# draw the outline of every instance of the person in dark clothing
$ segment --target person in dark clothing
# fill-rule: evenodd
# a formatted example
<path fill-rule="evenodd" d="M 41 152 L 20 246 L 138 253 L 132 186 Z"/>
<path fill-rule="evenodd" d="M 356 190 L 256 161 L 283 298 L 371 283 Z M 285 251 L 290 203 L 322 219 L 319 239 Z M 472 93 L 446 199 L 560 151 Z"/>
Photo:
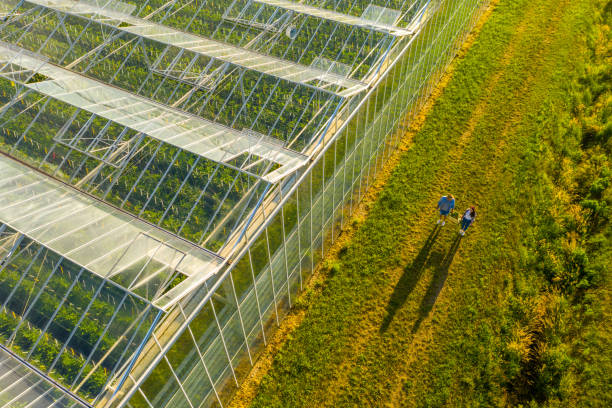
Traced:
<path fill-rule="evenodd" d="M 468 209 L 467 209 L 463 215 L 460 223 L 461 227 L 459 234 L 463 236 L 465 235 L 465 233 L 469 227 L 471 225 L 475 222 L 476 214 L 475 207 L 473 206 Z"/>

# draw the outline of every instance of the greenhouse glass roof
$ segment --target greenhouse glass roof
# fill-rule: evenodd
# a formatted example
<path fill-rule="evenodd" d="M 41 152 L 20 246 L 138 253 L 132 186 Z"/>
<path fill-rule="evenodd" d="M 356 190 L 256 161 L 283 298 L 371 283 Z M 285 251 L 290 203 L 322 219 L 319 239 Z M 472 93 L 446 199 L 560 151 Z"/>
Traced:
<path fill-rule="evenodd" d="M 61 386 L 53 381 L 37 372 L 34 368 L 25 364 L 17 358 L 4 347 L 0 346 L 0 408 L 83 408 L 87 406 L 80 401 L 72 397 L 65 393 Z"/>
<path fill-rule="evenodd" d="M 238 294 L 221 288 L 223 272 L 265 227 L 290 196 L 302 174 L 341 133 L 352 113 L 420 27 L 424 16 L 438 0 L 302 0 L 0 0 L 0 335 L 0 406 L 72 408 L 102 405 L 143 378 L 179 334 L 182 326 L 206 302 L 233 303 Z M 291 228 L 291 210 L 279 212 L 282 229 Z M 330 172 L 325 161 L 324 176 Z"/>
<path fill-rule="evenodd" d="M 50 79 L 37 82 L 25 81 L 24 86 L 132 129 L 219 163 L 226 163 L 243 154 L 252 154 L 281 166 L 263 177 L 268 181 L 275 181 L 293 172 L 305 163 L 306 158 L 273 142 L 267 142 L 263 135 L 259 138 L 244 132 L 240 132 L 148 100 L 117 88 L 49 64 L 45 61 L 0 44 L 0 75 L 4 75 L 16 80 L 23 70 L 35 72 Z M 19 67 L 12 70 L 13 65 Z"/>
<path fill-rule="evenodd" d="M 396 36 L 404 36 L 412 34 L 412 31 L 393 26 L 392 24 L 386 24 L 380 21 L 367 19 L 337 12 L 335 11 L 311 6 L 306 4 L 285 0 L 255 0 L 256 2 L 316 17 L 352 26 L 376 30 Z"/>
<path fill-rule="evenodd" d="M 345 78 L 330 72 L 312 67 L 304 66 L 267 55 L 204 38 L 143 19 L 133 17 L 128 13 L 121 12 L 116 9 L 117 3 L 109 2 L 105 4 L 101 0 L 100 5 L 68 0 L 28 0 L 27 2 L 66 12 L 88 16 L 94 20 L 114 26 L 121 30 L 138 36 L 185 49 L 203 55 L 214 58 L 289 81 L 320 88 L 324 90 L 332 86 L 340 88 L 338 96 L 349 96 L 365 89 L 366 85 L 358 81 Z M 132 11 L 134 7 L 121 7 L 120 10 Z"/>
<path fill-rule="evenodd" d="M 109 279 L 138 296 L 153 301 L 165 293 L 165 289 L 176 280 L 175 270 L 186 277 L 197 277 L 200 282 L 215 274 L 223 260 L 213 254 L 155 227 L 58 182 L 52 180 L 4 156 L 0 156 L 0 174 L 4 175 L 0 183 L 0 221 L 57 253 L 101 277 Z"/>

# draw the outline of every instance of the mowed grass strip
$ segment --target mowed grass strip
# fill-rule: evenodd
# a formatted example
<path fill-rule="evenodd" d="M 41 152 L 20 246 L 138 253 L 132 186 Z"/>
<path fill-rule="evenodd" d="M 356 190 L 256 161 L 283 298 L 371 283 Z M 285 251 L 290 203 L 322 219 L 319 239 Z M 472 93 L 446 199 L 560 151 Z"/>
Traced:
<path fill-rule="evenodd" d="M 404 242 L 416 222 L 429 222 L 419 213 L 426 211 L 429 218 L 435 204 L 431 202 L 432 194 L 428 187 L 446 167 L 443 160 L 453 149 L 458 138 L 468 127 L 467 123 L 478 100 L 485 93 L 489 78 L 503 65 L 501 59 L 491 59 L 482 44 L 502 55 L 514 33 L 514 28 L 526 10 L 514 6 L 501 19 L 497 17 L 494 28 L 487 28 L 469 54 L 475 69 L 466 69 L 465 63 L 459 66 L 455 75 L 463 77 L 468 76 L 475 85 L 471 90 L 456 92 L 459 88 L 454 80 L 448 86 L 448 91 L 435 109 L 441 117 L 440 122 L 428 121 L 427 127 L 436 132 L 449 131 L 444 137 L 424 138 L 419 134 L 402 162 L 401 169 L 395 173 L 376 206 L 370 210 L 370 215 L 344 253 L 339 273 L 329 278 L 321 295 L 312 299 L 307 318 L 276 358 L 273 370 L 265 379 L 258 396 L 254 402 L 254 406 L 307 406 L 321 403 L 331 397 L 326 384 L 344 373 L 338 371 L 338 366 L 353 358 L 355 351 L 352 346 L 365 336 L 372 335 L 378 331 L 378 326 L 361 317 L 369 311 L 376 311 L 381 315 L 388 299 L 382 298 L 381 288 L 390 294 L 394 284 L 384 270 L 394 269 L 405 263 L 409 255 L 398 249 L 398 243 Z"/>
<path fill-rule="evenodd" d="M 542 105 L 563 85 L 563 70 L 571 70 L 566 61 L 581 57 L 581 49 L 569 46 L 579 35 L 577 22 L 582 21 L 585 3 L 560 2 L 538 3 L 524 34 L 528 40 L 518 44 L 513 56 L 484 101 L 484 114 L 480 116 L 466 148 L 445 173 L 447 181 L 441 184 L 464 200 L 466 206 L 473 203 L 479 208 L 478 224 L 461 244 L 454 244 L 453 234 L 439 235 L 435 244 L 425 243 L 418 254 L 404 269 L 400 284 L 396 286 L 383 326 L 389 322 L 383 333 L 359 357 L 360 363 L 353 368 L 348 384 L 333 405 L 375 406 L 387 404 L 391 406 L 426 406 L 482 404 L 488 406 L 503 405 L 503 394 L 499 387 L 494 387 L 496 375 L 489 360 L 499 347 L 502 316 L 500 302 L 508 281 L 518 269 L 520 241 L 529 188 L 523 163 L 536 145 L 530 142 L 539 124 Z"/>
<path fill-rule="evenodd" d="M 509 280 L 517 269 L 519 241 L 527 198 L 530 167 L 524 163 L 534 157 L 533 136 L 537 129 L 542 103 L 562 93 L 563 79 L 572 73 L 571 60 L 583 57 L 579 30 L 591 3 L 586 0 L 571 1 L 545 0 L 536 3 L 525 0 L 501 0 L 473 47 L 457 67 L 452 80 L 389 181 L 369 215 L 334 267 L 322 291 L 309 299 L 307 316 L 276 357 L 271 371 L 264 379 L 252 406 L 258 407 L 378 406 L 503 405 L 504 392 L 495 385 L 500 375 L 492 363 L 500 334 L 498 306 L 503 304 Z M 433 208 L 438 196 L 449 191 L 456 194 L 460 211 L 474 203 L 479 209 L 478 223 L 464 240 L 458 240 L 454 224 L 441 230 L 433 228 Z"/>

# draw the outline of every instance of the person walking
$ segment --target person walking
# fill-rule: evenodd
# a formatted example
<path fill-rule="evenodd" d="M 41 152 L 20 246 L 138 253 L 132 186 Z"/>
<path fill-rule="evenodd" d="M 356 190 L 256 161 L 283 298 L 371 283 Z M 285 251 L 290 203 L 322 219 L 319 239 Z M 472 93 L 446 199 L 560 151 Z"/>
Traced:
<path fill-rule="evenodd" d="M 445 225 L 445 222 L 448 215 L 455 207 L 455 200 L 452 194 L 448 194 L 447 196 L 442 196 L 437 204 L 437 208 L 439 211 L 440 217 L 437 222 L 437 224 Z"/>
<path fill-rule="evenodd" d="M 461 222 L 461 228 L 459 232 L 460 236 L 464 236 L 469 226 L 475 222 L 476 214 L 475 208 L 476 207 L 472 206 L 466 210 L 462 217 Z"/>

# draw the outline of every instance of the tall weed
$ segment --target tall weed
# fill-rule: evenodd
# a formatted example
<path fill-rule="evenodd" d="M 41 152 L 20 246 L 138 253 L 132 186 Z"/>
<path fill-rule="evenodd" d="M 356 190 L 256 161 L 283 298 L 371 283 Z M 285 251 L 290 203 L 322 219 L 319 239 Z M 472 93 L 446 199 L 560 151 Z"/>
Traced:
<path fill-rule="evenodd" d="M 594 24 L 586 36 L 590 58 L 577 68 L 578 74 L 568 82 L 566 91 L 569 109 L 547 105 L 541 112 L 541 132 L 537 137 L 538 142 L 534 189 L 537 203 L 528 213 L 530 227 L 524 232 L 526 245 L 522 253 L 523 272 L 510 300 L 508 324 L 513 325 L 505 342 L 505 369 L 507 380 L 508 401 L 512 404 L 555 405 L 571 397 L 596 406 L 604 406 L 612 400 L 609 388 L 609 374 L 601 376 L 601 370 L 610 370 L 609 350 L 610 340 L 605 331 L 598 329 L 598 320 L 605 320 L 605 296 L 601 296 L 608 286 L 612 255 L 612 227 L 610 221 L 612 213 L 612 75 L 610 31 L 612 0 L 603 7 L 594 8 Z M 537 287 L 537 291 L 524 289 Z M 594 349 L 598 356 L 593 358 Z"/>

